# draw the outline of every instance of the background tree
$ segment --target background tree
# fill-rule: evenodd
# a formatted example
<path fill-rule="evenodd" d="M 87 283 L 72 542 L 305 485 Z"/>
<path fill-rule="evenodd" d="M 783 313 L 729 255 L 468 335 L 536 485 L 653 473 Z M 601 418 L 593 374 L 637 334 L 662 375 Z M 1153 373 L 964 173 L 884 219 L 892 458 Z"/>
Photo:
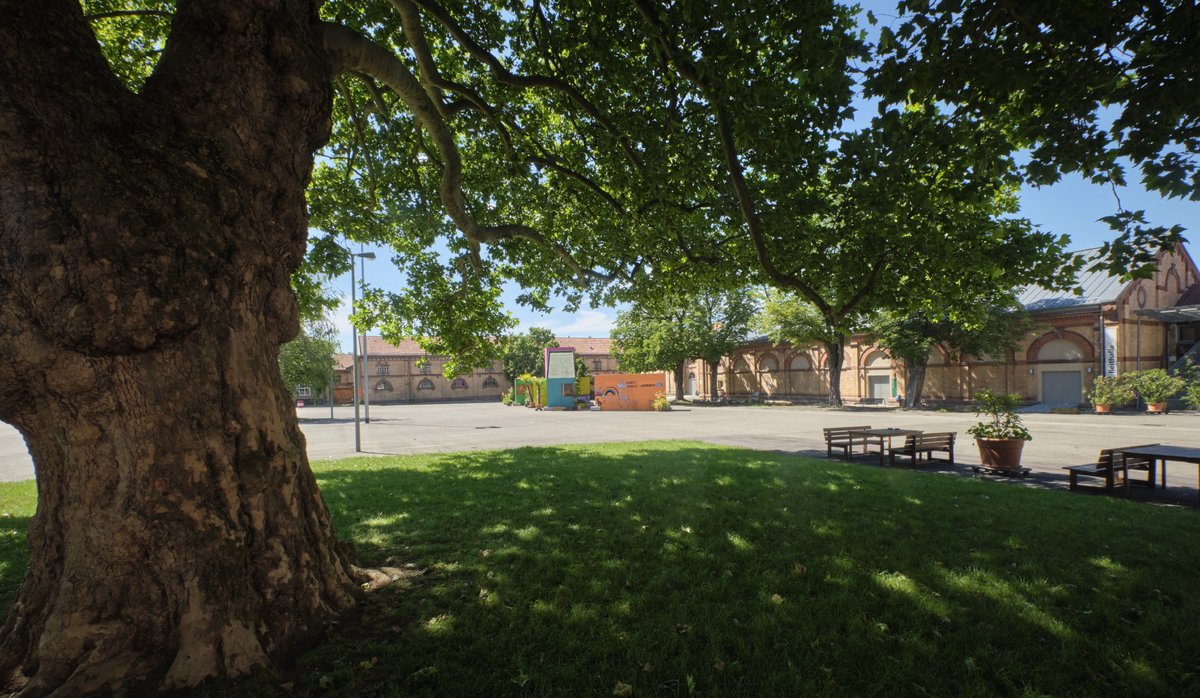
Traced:
<path fill-rule="evenodd" d="M 828 387 L 828 405 L 842 405 L 840 382 L 846 342 L 849 335 L 860 328 L 860 322 L 857 317 L 846 318 L 842 326 L 833 326 L 817 308 L 795 294 L 766 289 L 761 296 L 761 310 L 752 321 L 753 327 L 767 336 L 776 344 L 788 343 L 797 349 L 819 343 L 826 354 Z"/>
<path fill-rule="evenodd" d="M 334 339 L 334 329 L 327 323 L 311 323 L 306 324 L 295 338 L 281 346 L 278 360 L 280 372 L 285 384 L 293 395 L 297 394 L 299 387 L 306 386 L 318 391 L 326 391 L 333 380 L 335 364 L 334 355 L 339 347 Z"/>
<path fill-rule="evenodd" d="M 676 381 L 676 400 L 683 400 L 683 367 L 692 356 L 692 347 L 685 336 L 684 319 L 687 309 L 683 305 L 686 299 L 681 297 L 664 298 L 660 297 L 640 302 L 617 314 L 611 334 L 613 355 L 623 372 L 636 373 L 655 371 L 669 371 L 673 373 Z"/>
<path fill-rule="evenodd" d="M 1195 4 L 1189 0 L 1090 2 L 1085 5 L 1031 1 L 995 2 L 951 0 L 904 0 L 898 3 L 901 18 L 880 30 L 879 50 L 884 61 L 865 83 L 870 93 L 901 103 L 922 102 L 954 104 L 956 117 L 1003 136 L 1012 150 L 1027 149 L 1030 155 L 1023 169 L 1024 178 L 1034 186 L 1056 182 L 1064 172 L 1078 172 L 1095 183 L 1124 185 L 1128 168 L 1139 170 L 1143 186 L 1167 197 L 1200 198 L 1200 91 L 1195 90 L 1200 54 Z M 1172 249 L 1182 239 L 1183 227 L 1150 224 L 1142 211 L 1126 211 L 1117 199 L 1117 212 L 1103 219 L 1119 234 L 1101 249 L 1097 262 L 1115 275 L 1151 271 L 1157 249 Z"/>
<path fill-rule="evenodd" d="M 715 401 L 719 397 L 717 385 L 721 358 L 727 356 L 749 336 L 751 320 L 757 309 L 752 294 L 745 289 L 739 288 L 727 291 L 702 291 L 692 296 L 689 311 L 685 316 L 683 328 L 690 355 L 705 362 L 709 371 L 710 399 Z"/>
<path fill-rule="evenodd" d="M 746 291 L 740 289 L 731 291 L 677 291 L 662 293 L 645 298 L 617 316 L 613 332 L 614 354 L 623 370 L 634 372 L 664 370 L 674 373 L 677 400 L 684 399 L 686 364 L 691 359 L 697 358 L 706 361 L 710 372 L 711 399 L 718 399 L 717 384 L 720 361 L 746 339 L 754 307 L 752 299 Z"/>
<path fill-rule="evenodd" d="M 514 383 L 517 377 L 525 374 L 544 376 L 545 360 L 544 349 L 558 346 L 554 333 L 548 329 L 534 327 L 524 334 L 505 336 L 500 343 L 500 356 L 504 373 L 510 383 Z"/>
<path fill-rule="evenodd" d="M 921 400 L 929 358 L 936 345 L 946 347 L 953 361 L 962 353 L 973 356 L 992 355 L 1001 356 L 1014 350 L 1033 328 L 1034 324 L 1027 313 L 1016 305 L 1010 293 L 978 298 L 975 303 L 955 308 L 945 308 L 940 311 L 923 310 L 912 313 L 884 312 L 871 319 L 868 334 L 895 359 L 903 360 L 905 371 L 904 407 L 917 407 Z"/>

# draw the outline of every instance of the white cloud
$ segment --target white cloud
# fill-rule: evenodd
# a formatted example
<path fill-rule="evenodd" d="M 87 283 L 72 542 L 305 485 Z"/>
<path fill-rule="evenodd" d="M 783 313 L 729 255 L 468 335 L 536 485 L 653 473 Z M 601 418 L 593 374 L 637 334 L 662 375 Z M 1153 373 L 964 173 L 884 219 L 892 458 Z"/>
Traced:
<path fill-rule="evenodd" d="M 559 322 L 551 322 L 548 327 L 558 336 L 606 337 L 610 334 L 616 317 L 608 312 L 597 310 L 581 310 L 572 315 L 555 318 Z"/>

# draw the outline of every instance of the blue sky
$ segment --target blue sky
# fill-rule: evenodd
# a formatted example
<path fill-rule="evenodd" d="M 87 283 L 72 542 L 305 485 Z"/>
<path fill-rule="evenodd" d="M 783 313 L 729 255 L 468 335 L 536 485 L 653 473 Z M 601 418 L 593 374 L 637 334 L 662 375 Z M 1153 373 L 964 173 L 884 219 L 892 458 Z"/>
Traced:
<path fill-rule="evenodd" d="M 1070 235 L 1072 251 L 1099 246 L 1111 238 L 1113 232 L 1098 218 L 1114 213 L 1118 208 L 1116 196 L 1125 209 L 1146 211 L 1148 219 L 1154 225 L 1183 225 L 1187 230 L 1184 235 L 1193 240 L 1200 232 L 1200 202 L 1164 199 L 1143 189 L 1137 182 L 1114 193 L 1108 186 L 1093 185 L 1077 175 L 1071 175 L 1054 185 L 1038 189 L 1026 188 L 1021 193 L 1021 215 L 1048 232 Z M 579 336 L 608 337 L 617 312 L 614 308 L 584 308 L 574 313 L 557 312 L 547 315 L 533 312 L 518 305 L 515 300 L 518 290 L 514 286 L 504 294 L 510 310 L 520 321 L 520 331 L 536 326 L 551 329 L 557 336 Z M 385 249 L 366 247 L 376 252 L 378 259 L 366 262 L 367 284 L 388 290 L 403 284 L 403 278 L 390 262 L 391 252 Z M 343 297 L 343 304 L 334 315 L 343 351 L 350 351 L 349 299 L 351 278 L 348 274 L 331 282 L 331 287 Z M 894 18 L 895 0 L 862 2 L 863 10 L 872 10 L 883 24 Z M 1195 255 L 1196 245 L 1188 243 L 1188 250 Z M 1131 170 L 1131 179 L 1137 175 Z"/>

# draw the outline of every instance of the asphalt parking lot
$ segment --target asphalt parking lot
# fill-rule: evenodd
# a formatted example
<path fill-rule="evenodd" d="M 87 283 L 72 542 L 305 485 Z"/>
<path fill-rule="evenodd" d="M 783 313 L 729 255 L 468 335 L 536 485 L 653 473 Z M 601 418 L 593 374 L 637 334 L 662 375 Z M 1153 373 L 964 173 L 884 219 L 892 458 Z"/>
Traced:
<path fill-rule="evenodd" d="M 384 455 L 512 448 L 522 446 L 663 439 L 692 439 L 725 445 L 825 457 L 822 428 L 840 426 L 906 427 L 928 431 L 957 431 L 956 456 L 961 467 L 936 469 L 978 477 L 968 466 L 979 463 L 978 454 L 966 429 L 977 421 L 972 413 L 866 408 L 829 408 L 806 406 L 684 406 L 667 413 L 578 411 L 574 412 L 536 411 L 489 402 L 387 405 L 372 405 L 369 424 L 360 423 L 362 449 L 365 454 Z M 1100 449 L 1154 443 L 1200 447 L 1200 413 L 1153 415 L 1129 413 L 1109 415 L 1026 414 L 1022 416 L 1034 439 L 1026 445 L 1022 464 L 1034 471 L 1022 484 L 1066 488 L 1062 466 L 1093 462 Z M 311 460 L 340 458 L 354 455 L 354 423 L 352 407 L 322 407 L 297 408 Z M 0 481 L 31 479 L 34 469 L 19 432 L 0 423 Z M 1196 465 L 1169 464 L 1167 499 L 1198 502 Z"/>

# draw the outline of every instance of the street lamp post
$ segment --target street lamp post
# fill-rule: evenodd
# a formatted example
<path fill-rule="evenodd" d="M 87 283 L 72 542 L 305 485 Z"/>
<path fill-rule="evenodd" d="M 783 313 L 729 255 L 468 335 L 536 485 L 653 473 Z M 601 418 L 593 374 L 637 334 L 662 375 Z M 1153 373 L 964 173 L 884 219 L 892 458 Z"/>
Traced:
<path fill-rule="evenodd" d="M 353 398 L 355 422 L 355 452 L 361 452 L 361 433 L 359 407 L 359 390 L 358 353 L 358 329 L 352 319 L 352 360 L 353 388 L 354 394 Z M 356 284 L 354 259 L 351 259 L 351 286 L 352 298 L 351 313 L 353 314 L 356 303 Z M 374 259 L 376 255 L 372 252 L 363 252 L 359 253 L 351 253 L 351 257 L 358 257 L 364 259 Z"/>
<path fill-rule="evenodd" d="M 368 336 L 367 332 L 370 328 L 364 328 L 363 339 L 363 370 L 364 392 L 364 420 L 366 424 L 370 423 L 369 409 L 370 405 L 370 388 L 368 353 Z M 374 259 L 376 255 L 372 252 L 361 252 L 357 255 L 360 259 L 361 269 L 361 279 L 364 286 L 364 294 L 365 292 L 365 261 L 368 259 Z"/>

